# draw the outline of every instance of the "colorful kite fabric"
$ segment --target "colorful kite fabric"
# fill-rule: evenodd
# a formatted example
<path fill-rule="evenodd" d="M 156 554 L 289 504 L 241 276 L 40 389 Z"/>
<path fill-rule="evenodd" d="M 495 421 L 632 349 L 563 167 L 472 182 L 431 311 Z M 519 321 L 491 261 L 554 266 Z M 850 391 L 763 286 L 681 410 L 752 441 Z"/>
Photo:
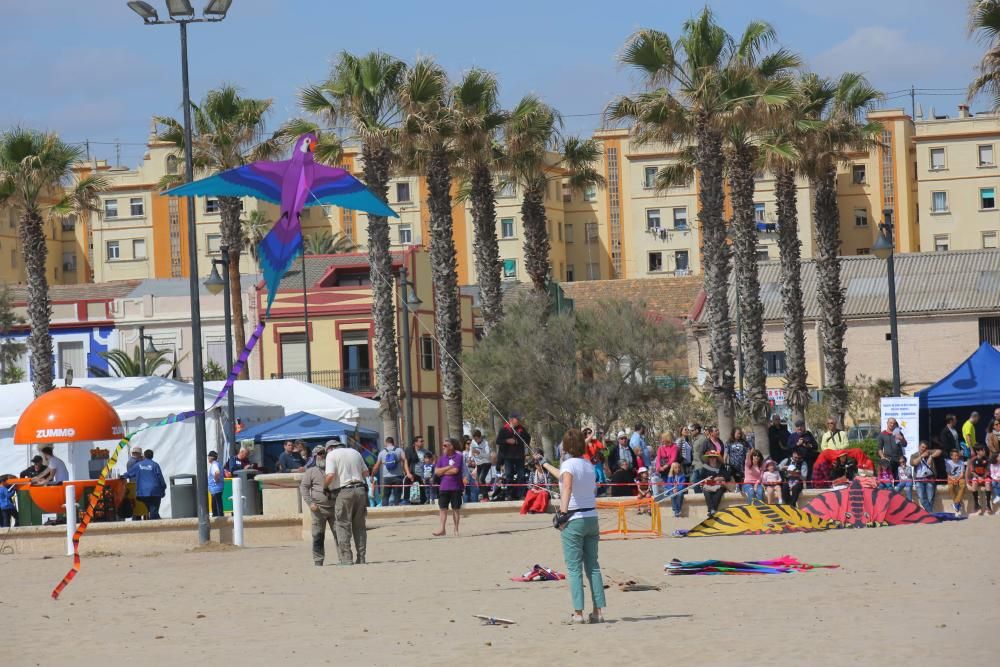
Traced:
<path fill-rule="evenodd" d="M 831 523 L 838 527 L 873 527 L 890 525 L 925 524 L 939 523 L 941 521 L 901 494 L 891 490 L 872 488 L 862 484 L 860 480 L 856 479 L 845 489 L 830 491 L 817 496 L 804 507 L 805 511 Z"/>
<path fill-rule="evenodd" d="M 786 555 L 779 558 L 761 561 L 750 561 L 746 562 L 714 560 L 698 561 L 682 561 L 675 559 L 663 567 L 669 575 L 742 575 L 765 574 L 785 574 L 823 568 L 838 568 L 840 565 L 812 564 L 802 563 L 793 557 Z"/>
<path fill-rule="evenodd" d="M 536 564 L 533 568 L 519 577 L 512 577 L 511 581 L 521 582 L 542 581 L 556 581 L 565 579 L 566 575 L 549 568 Z"/>
<path fill-rule="evenodd" d="M 79 550 L 80 540 L 92 521 L 96 508 L 105 490 L 106 479 L 115 465 L 121 451 L 129 445 L 130 440 L 143 431 L 183 421 L 197 415 L 198 411 L 189 411 L 170 416 L 157 423 L 145 426 L 123 437 L 112 452 L 99 477 L 96 486 L 90 496 L 88 505 L 73 536 L 73 563 L 70 569 L 52 591 L 51 596 L 56 599 L 81 570 L 81 560 Z M 260 321 L 235 363 L 223 387 L 211 405 L 205 409 L 205 413 L 215 408 L 228 394 L 246 363 L 252 350 L 263 333 L 264 323 Z"/>
<path fill-rule="evenodd" d="M 251 196 L 279 205 L 280 215 L 275 225 L 259 244 L 258 256 L 268 291 L 267 310 L 268 314 L 282 276 L 303 248 L 300 218 L 303 208 L 318 205 L 333 205 L 387 217 L 399 217 L 394 211 L 347 171 L 315 163 L 313 155 L 317 140 L 314 134 L 308 133 L 299 137 L 289 160 L 275 162 L 259 161 L 233 169 L 168 190 L 166 194 L 173 196 Z"/>
<path fill-rule="evenodd" d="M 837 526 L 832 523 L 787 505 L 754 504 L 730 507 L 718 512 L 712 517 L 701 522 L 687 532 L 686 537 L 730 535 L 752 535 L 826 530 Z"/>

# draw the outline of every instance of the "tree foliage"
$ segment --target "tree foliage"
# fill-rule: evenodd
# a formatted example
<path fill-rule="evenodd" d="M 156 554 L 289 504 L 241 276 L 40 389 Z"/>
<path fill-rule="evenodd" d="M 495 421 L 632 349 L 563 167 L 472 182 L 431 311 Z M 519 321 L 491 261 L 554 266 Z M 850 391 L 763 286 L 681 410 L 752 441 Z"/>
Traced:
<path fill-rule="evenodd" d="M 141 355 L 144 353 L 141 345 L 136 345 L 131 354 L 125 350 L 115 350 L 103 351 L 98 354 L 108 362 L 108 370 L 92 366 L 88 370 L 91 377 L 137 377 L 150 376 L 171 377 L 182 359 L 171 362 L 169 352 L 164 350 L 158 350 L 154 352 L 146 352 L 145 367 L 145 374 L 143 372 Z M 163 372 L 156 372 L 165 367 Z"/>
<path fill-rule="evenodd" d="M 12 297 L 8 288 L 5 284 L 0 291 L 0 384 L 8 384 L 23 381 L 24 377 L 24 372 L 17 363 L 27 349 L 26 344 L 11 340 L 9 337 L 13 331 L 15 326 L 24 323 L 23 319 L 14 313 L 13 308 Z"/>

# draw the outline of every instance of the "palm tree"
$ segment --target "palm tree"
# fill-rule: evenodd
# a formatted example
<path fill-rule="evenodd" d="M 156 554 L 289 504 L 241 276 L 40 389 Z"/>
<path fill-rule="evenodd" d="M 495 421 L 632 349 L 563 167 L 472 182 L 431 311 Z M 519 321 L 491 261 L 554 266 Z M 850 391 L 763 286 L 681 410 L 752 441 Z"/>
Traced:
<path fill-rule="evenodd" d="M 512 111 L 504 129 L 506 170 L 510 178 L 522 191 L 521 213 L 524 236 L 523 248 L 525 259 L 525 268 L 536 290 L 545 291 L 550 271 L 550 246 L 544 200 L 548 181 L 546 169 L 549 152 L 556 148 L 562 119 L 557 111 L 532 94 L 522 98 Z"/>
<path fill-rule="evenodd" d="M 498 101 L 498 83 L 493 73 L 473 67 L 453 89 L 451 94 L 452 112 L 454 119 L 454 142 L 459 166 L 468 182 L 474 233 L 473 248 L 483 316 L 484 331 L 487 335 L 503 318 L 501 282 L 501 266 L 496 226 L 494 172 L 498 156 L 496 141 L 498 132 L 506 121 L 508 115 L 500 109 Z"/>
<path fill-rule="evenodd" d="M 107 361 L 108 370 L 92 366 L 88 370 L 90 375 L 94 377 L 137 377 L 148 376 L 171 377 L 176 370 L 181 360 L 170 361 L 170 353 L 164 350 L 158 350 L 154 352 L 144 352 L 141 344 L 135 346 L 131 355 L 125 350 L 112 350 L 99 352 L 100 356 Z M 159 375 L 156 371 L 163 366 L 167 366 L 166 371 Z M 145 374 L 143 370 L 143 354 L 145 354 Z"/>
<path fill-rule="evenodd" d="M 584 139 L 574 136 L 568 136 L 562 143 L 559 164 L 570 190 L 574 192 L 583 192 L 592 186 L 601 187 L 606 186 L 606 180 L 597 167 L 598 163 L 602 156 L 602 149 L 599 143 L 593 139 Z"/>
<path fill-rule="evenodd" d="M 310 255 L 317 255 L 336 254 L 354 252 L 358 247 L 348 238 L 340 232 L 332 233 L 327 230 L 306 236 L 304 240 L 305 254 Z"/>
<path fill-rule="evenodd" d="M 0 203 L 7 202 L 23 210 L 18 230 L 18 239 L 25 265 L 28 291 L 27 308 L 30 330 L 27 343 L 30 351 L 33 389 L 37 396 L 51 389 L 53 378 L 53 347 L 49 332 L 51 309 L 46 271 L 47 251 L 42 214 L 46 199 L 58 196 L 63 190 L 63 183 L 69 179 L 73 164 L 81 157 L 81 148 L 64 143 L 54 134 L 18 128 L 5 132 L 0 139 Z M 99 179 L 88 178 L 80 181 L 68 196 L 60 196 L 56 203 L 56 209 L 65 210 L 67 206 L 75 206 L 82 210 L 97 207 L 96 189 L 103 186 Z"/>
<path fill-rule="evenodd" d="M 247 248 L 259 270 L 258 247 L 260 242 L 268 232 L 273 222 L 266 217 L 260 210 L 255 209 L 249 213 L 246 217 L 240 220 L 242 240 L 243 244 Z"/>
<path fill-rule="evenodd" d="M 979 74 L 969 86 L 968 97 L 970 101 L 977 95 L 984 92 L 992 97 L 992 106 L 994 110 L 1000 110 L 1000 0 L 976 0 L 970 4 L 970 13 L 969 28 L 970 34 L 977 34 L 981 42 L 985 44 L 986 51 L 977 67 Z"/>
<path fill-rule="evenodd" d="M 388 201 L 388 185 L 398 129 L 399 112 L 398 93 L 406 71 L 405 62 L 375 50 L 361 57 L 345 52 L 341 53 L 326 84 L 305 88 L 298 99 L 303 110 L 315 114 L 334 125 L 342 121 L 350 124 L 361 145 L 364 182 L 369 189 L 384 201 Z M 371 270 L 376 368 L 376 378 L 383 424 L 383 437 L 392 436 L 398 440 L 399 385 L 389 228 L 387 217 L 368 215 L 368 251 Z"/>
<path fill-rule="evenodd" d="M 883 97 L 861 74 L 845 73 L 834 83 L 810 74 L 803 77 L 802 88 L 807 97 L 808 114 L 802 123 L 806 129 L 800 139 L 798 149 L 801 156 L 801 170 L 809 179 L 814 194 L 813 217 L 815 226 L 817 287 L 823 315 L 818 325 L 825 372 L 824 384 L 826 397 L 831 412 L 842 423 L 847 408 L 848 392 L 846 380 L 846 351 L 843 345 L 846 328 L 843 312 L 844 292 L 841 284 L 840 261 L 839 214 L 836 185 L 837 164 L 847 160 L 850 152 L 875 150 L 880 144 L 882 128 L 880 124 L 866 121 L 865 115 Z"/>
<path fill-rule="evenodd" d="M 655 142 L 667 145 L 695 141 L 694 161 L 698 177 L 699 210 L 698 219 L 702 240 L 701 248 L 708 322 L 714 399 L 720 428 L 725 432 L 732 428 L 735 417 L 734 357 L 727 291 L 731 266 L 724 214 L 724 165 L 723 140 L 734 116 L 747 102 L 733 91 L 732 84 L 741 80 L 734 74 L 745 69 L 747 54 L 757 54 L 770 40 L 772 32 L 768 25 L 757 21 L 749 23 L 738 42 L 716 22 L 710 9 L 705 8 L 700 14 L 684 23 L 681 36 L 675 41 L 660 31 L 645 29 L 634 34 L 625 45 L 621 62 L 638 70 L 645 80 L 646 89 L 633 97 L 625 96 L 613 101 L 606 112 L 610 121 L 633 121 L 633 137 L 637 143 Z"/>
<path fill-rule="evenodd" d="M 236 86 L 224 85 L 208 93 L 200 105 L 192 104 L 192 141 L 191 156 L 196 170 L 213 172 L 228 170 L 259 160 L 273 158 L 281 151 L 281 141 L 276 137 L 265 137 L 265 119 L 272 106 L 272 100 L 242 97 Z M 221 243 L 228 247 L 229 263 L 229 275 L 235 346 L 240 351 L 246 346 L 246 339 L 240 271 L 240 262 L 244 240 L 241 223 L 242 203 L 239 197 L 219 197 Z M 161 127 L 157 138 L 172 143 L 185 151 L 183 125 L 174 118 L 156 116 L 155 120 Z M 163 187 L 170 187 L 182 182 L 184 176 L 168 175 L 159 183 Z M 244 369 L 239 377 L 246 380 L 248 371 Z"/>
<path fill-rule="evenodd" d="M 463 431 L 462 408 L 462 376 L 460 362 L 462 348 L 456 248 L 453 235 L 451 166 L 454 159 L 453 144 L 455 126 L 447 77 L 442 68 L 430 59 L 420 59 L 410 68 L 401 87 L 401 106 L 404 116 L 401 137 L 405 158 L 425 176 L 428 190 L 427 199 L 430 222 L 430 245 L 429 250 L 434 296 L 436 334 L 439 344 L 442 391 L 449 436 L 459 437 Z"/>

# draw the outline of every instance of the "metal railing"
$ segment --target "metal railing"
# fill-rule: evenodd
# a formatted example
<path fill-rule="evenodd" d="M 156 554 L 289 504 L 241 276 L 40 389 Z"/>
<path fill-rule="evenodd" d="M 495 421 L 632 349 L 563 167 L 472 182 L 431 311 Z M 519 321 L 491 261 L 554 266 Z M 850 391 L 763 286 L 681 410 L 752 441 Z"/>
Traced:
<path fill-rule="evenodd" d="M 371 392 L 375 391 L 374 374 L 374 369 L 357 369 L 353 370 L 313 370 L 311 374 L 313 383 L 332 389 L 355 393 Z M 272 373 L 270 377 L 274 379 L 295 379 L 307 382 L 307 375 L 305 371 L 296 372 Z"/>

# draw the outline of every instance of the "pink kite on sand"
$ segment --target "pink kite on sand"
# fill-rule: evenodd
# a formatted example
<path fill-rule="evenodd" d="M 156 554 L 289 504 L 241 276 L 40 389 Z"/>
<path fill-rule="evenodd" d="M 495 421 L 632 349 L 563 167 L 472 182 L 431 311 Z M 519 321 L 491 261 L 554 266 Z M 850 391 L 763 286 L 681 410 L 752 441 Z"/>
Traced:
<path fill-rule="evenodd" d="M 544 581 L 556 581 L 565 579 L 565 574 L 556 571 L 536 564 L 533 568 L 519 577 L 512 577 L 511 581 L 521 582 Z"/>

